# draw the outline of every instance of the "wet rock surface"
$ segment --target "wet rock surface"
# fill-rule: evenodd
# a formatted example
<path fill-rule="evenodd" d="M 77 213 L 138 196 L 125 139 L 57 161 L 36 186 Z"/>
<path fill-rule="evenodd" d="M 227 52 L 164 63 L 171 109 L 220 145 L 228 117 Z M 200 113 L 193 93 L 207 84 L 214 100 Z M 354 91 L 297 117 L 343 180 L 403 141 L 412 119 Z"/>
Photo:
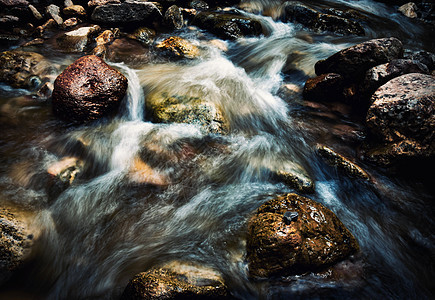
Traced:
<path fill-rule="evenodd" d="M 336 73 L 341 75 L 346 79 L 351 79 L 363 76 L 368 69 L 377 65 L 389 62 L 390 60 L 400 58 L 403 56 L 403 45 L 398 39 L 391 37 L 393 38 L 386 38 L 370 40 L 366 42 L 344 49 L 324 60 L 318 61 L 315 65 L 315 71 L 317 75 L 329 73 Z"/>
<path fill-rule="evenodd" d="M 71 121 L 88 121 L 98 119 L 116 110 L 125 94 L 127 89 L 127 81 L 126 77 L 116 70 L 109 66 L 100 58 L 91 54 L 90 56 L 85 56 L 77 60 L 63 71 L 56 79 L 54 83 L 54 90 L 52 96 L 52 100 L 53 110 L 56 115 L 63 119 Z"/>
<path fill-rule="evenodd" d="M 317 100 L 334 101 L 341 100 L 343 97 L 344 80 L 342 76 L 338 74 L 334 73 L 326 73 L 328 74 L 323 74 L 316 77 L 308 79 L 305 84 L 303 92 L 303 97 L 308 100 Z"/>
<path fill-rule="evenodd" d="M 155 268 L 137 275 L 131 280 L 124 291 L 121 299 L 231 299 L 223 280 L 220 274 L 213 269 L 190 263 L 176 261 L 159 268 Z"/>
<path fill-rule="evenodd" d="M 396 78 L 391 80 L 379 88 L 374 94 L 371 99 L 372 103 L 368 111 L 366 119 L 367 125 L 371 131 L 380 141 L 389 145 L 377 150 L 375 156 L 391 156 L 392 159 L 402 157 L 418 157 L 425 153 L 424 157 L 433 155 L 434 151 L 435 115 L 435 90 L 434 92 L 435 81 L 434 77 L 430 75 L 411 73 Z"/>
<path fill-rule="evenodd" d="M 328 209 L 322 205 L 310 199 L 294 194 L 287 194 L 268 201 L 259 208 L 249 221 L 248 226 L 247 255 L 249 274 L 254 277 L 267 277 L 279 275 L 301 274 L 323 268 L 338 262 L 358 251 L 359 247 L 354 237 L 335 215 Z"/>
<path fill-rule="evenodd" d="M 172 36 L 164 40 L 156 45 L 156 48 L 172 57 L 179 58 L 190 58 L 192 59 L 198 57 L 200 54 L 199 48 L 190 42 L 180 37 L 176 36 Z"/>
<path fill-rule="evenodd" d="M 101 30 L 100 26 L 96 25 L 91 26 L 83 27 L 65 33 L 57 38 L 56 40 L 58 47 L 67 52 L 82 52 L 86 50 L 92 42 L 94 37 L 98 34 Z"/>

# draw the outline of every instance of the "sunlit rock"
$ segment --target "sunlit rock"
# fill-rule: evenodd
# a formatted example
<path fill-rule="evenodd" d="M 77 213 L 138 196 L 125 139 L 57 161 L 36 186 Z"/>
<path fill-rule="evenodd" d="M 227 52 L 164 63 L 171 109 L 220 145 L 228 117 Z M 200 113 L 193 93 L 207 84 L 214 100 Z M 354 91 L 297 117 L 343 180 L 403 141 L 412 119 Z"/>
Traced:
<path fill-rule="evenodd" d="M 146 109 L 152 116 L 152 121 L 160 123 L 181 123 L 194 124 L 198 125 L 207 132 L 216 133 L 223 133 L 227 132 L 227 125 L 219 108 L 212 103 L 199 98 L 182 95 L 173 95 L 163 92 L 149 95 L 146 100 Z"/>
<path fill-rule="evenodd" d="M 316 150 L 321 157 L 330 165 L 335 167 L 342 171 L 351 177 L 363 179 L 369 181 L 371 177 L 363 169 L 351 161 L 347 158 L 339 154 L 330 148 L 326 146 L 322 145 L 317 145 Z"/>
<path fill-rule="evenodd" d="M 375 39 L 349 47 L 338 52 L 326 59 L 318 61 L 315 65 L 315 71 L 317 75 L 332 73 L 337 73 L 344 77 L 346 80 L 351 79 L 353 80 L 358 79 L 363 76 L 367 70 L 375 66 L 388 62 L 393 59 L 401 58 L 403 55 L 403 44 L 397 39 L 393 37 L 387 38 Z"/>
<path fill-rule="evenodd" d="M 85 51 L 90 44 L 93 40 L 93 39 L 101 30 L 100 26 L 96 25 L 92 25 L 94 26 L 81 27 L 77 29 L 67 32 L 63 34 L 56 39 L 56 42 L 59 48 L 65 51 L 70 52 L 81 52 Z"/>
<path fill-rule="evenodd" d="M 78 175 L 83 171 L 84 163 L 82 160 L 76 157 L 65 157 L 60 160 L 48 166 L 47 171 L 49 178 L 47 189 L 50 198 L 52 199 L 56 198 L 59 194 L 70 186 L 75 180 Z"/>
<path fill-rule="evenodd" d="M 80 58 L 64 70 L 56 79 L 54 83 L 54 90 L 52 96 L 52 103 L 54 114 L 63 119 L 71 121 L 88 121 L 98 119 L 116 110 L 126 93 L 128 83 L 126 77 L 118 71 L 108 65 L 100 58 L 93 55 L 89 55 Z"/>
<path fill-rule="evenodd" d="M 398 11 L 408 18 L 417 18 L 418 15 L 417 14 L 418 9 L 417 5 L 413 2 L 409 2 L 405 4 L 404 4 L 398 8 Z"/>
<path fill-rule="evenodd" d="M 60 15 L 60 10 L 59 6 L 52 4 L 50 4 L 50 5 L 46 7 L 46 13 L 50 18 L 54 19 L 58 26 L 62 25 L 63 21 L 62 17 Z"/>
<path fill-rule="evenodd" d="M 314 193 L 314 183 L 305 170 L 299 165 L 295 163 L 289 162 L 284 162 L 280 164 L 280 167 L 273 170 L 273 174 L 276 179 L 281 181 L 297 191 L 303 193 Z"/>
<path fill-rule="evenodd" d="M 115 38 L 113 32 L 110 30 L 105 30 L 95 38 L 95 41 L 98 47 L 100 45 L 108 44 L 114 41 Z"/>
<path fill-rule="evenodd" d="M 364 35 L 365 33 L 364 29 L 357 21 L 340 16 L 335 15 L 337 11 L 329 11 L 329 13 L 323 13 L 312 8 L 307 5 L 297 1 L 292 1 L 284 3 L 285 17 L 286 20 L 299 23 L 311 29 L 318 31 L 330 31 L 338 34 L 349 35 Z"/>
<path fill-rule="evenodd" d="M 119 4 L 122 2 L 119 0 L 92 0 L 87 3 L 88 5 L 88 7 L 93 8 L 97 6 L 100 6 L 110 4 Z"/>
<path fill-rule="evenodd" d="M 31 225 L 30 214 L 15 208 L 6 208 L 3 204 L 0 208 L 0 285 L 2 285 L 11 277 L 13 273 L 25 264 L 29 259 L 31 255 L 33 245 L 39 234 L 39 230 Z"/>
<path fill-rule="evenodd" d="M 50 67 L 48 63 L 43 56 L 37 53 L 18 50 L 13 50 L 0 53 L 0 81 L 8 84 L 16 88 L 25 88 L 29 89 L 36 88 L 41 82 L 41 78 L 49 71 Z"/>
<path fill-rule="evenodd" d="M 322 205 L 310 199 L 294 194 L 286 194 L 268 201 L 260 207 L 250 219 L 248 223 L 247 255 L 249 274 L 254 277 L 268 277 L 278 275 L 300 274 L 325 268 L 342 260 L 359 250 L 358 242 L 349 231 L 335 215 L 335 214 Z"/>
<path fill-rule="evenodd" d="M 138 27 L 133 33 L 128 35 L 129 38 L 134 39 L 140 42 L 145 45 L 151 45 L 154 41 L 155 35 L 156 37 L 156 32 L 152 29 L 145 27 Z"/>
<path fill-rule="evenodd" d="M 40 37 L 44 37 L 49 33 L 55 28 L 58 26 L 54 19 L 49 19 L 43 24 L 35 28 L 35 35 L 39 36 Z"/>
<path fill-rule="evenodd" d="M 411 73 L 393 79 L 382 86 L 374 93 L 371 99 L 372 104 L 367 112 L 366 122 L 371 132 L 379 139 L 380 143 L 385 145 L 373 150 L 369 155 L 375 160 L 384 164 L 388 164 L 397 161 L 413 158 L 428 158 L 434 155 L 435 119 L 435 81 L 434 76 L 415 73 Z"/>
<path fill-rule="evenodd" d="M 121 298 L 125 299 L 228 299 L 230 297 L 221 275 L 213 269 L 196 264 L 177 261 L 175 261 L 158 268 L 154 268 L 146 272 L 138 273 L 128 284 Z"/>
<path fill-rule="evenodd" d="M 160 186 L 165 186 L 169 185 L 170 181 L 163 173 L 147 164 L 139 158 L 135 158 L 131 167 L 130 168 L 128 176 L 131 181 L 137 183 L 144 184 L 148 184 Z"/>
<path fill-rule="evenodd" d="M 64 29 L 68 30 L 68 29 L 73 27 L 79 24 L 80 23 L 79 19 L 75 18 L 77 17 L 71 17 L 73 18 L 68 18 L 68 19 L 64 21 L 63 25 L 62 25 Z"/>
<path fill-rule="evenodd" d="M 214 34 L 220 38 L 225 39 L 235 39 L 246 36 L 260 36 L 263 32 L 261 23 L 255 19 L 240 15 L 220 12 L 207 12 L 199 12 L 193 20 L 193 24 Z"/>
<path fill-rule="evenodd" d="M 157 49 L 163 51 L 171 56 L 179 58 L 195 58 L 199 56 L 200 52 L 197 46 L 188 41 L 177 36 L 173 36 L 168 38 L 157 44 Z"/>
<path fill-rule="evenodd" d="M 86 11 L 84 7 L 80 5 L 73 5 L 71 6 L 65 7 L 63 10 L 63 14 L 67 16 L 86 17 Z"/>

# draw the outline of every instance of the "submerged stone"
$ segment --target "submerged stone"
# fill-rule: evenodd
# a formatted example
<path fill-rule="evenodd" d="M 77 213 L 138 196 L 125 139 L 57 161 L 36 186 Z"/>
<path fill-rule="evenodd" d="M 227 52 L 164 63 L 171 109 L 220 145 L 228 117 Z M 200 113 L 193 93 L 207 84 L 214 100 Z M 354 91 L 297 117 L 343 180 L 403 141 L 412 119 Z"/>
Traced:
<path fill-rule="evenodd" d="M 282 275 L 302 274 L 308 272 L 322 269 L 338 262 L 359 250 L 358 242 L 349 231 L 335 215 L 335 214 L 322 205 L 310 199 L 294 194 L 286 194 L 265 202 L 248 221 L 247 255 L 249 274 L 254 277 L 268 277 Z"/>

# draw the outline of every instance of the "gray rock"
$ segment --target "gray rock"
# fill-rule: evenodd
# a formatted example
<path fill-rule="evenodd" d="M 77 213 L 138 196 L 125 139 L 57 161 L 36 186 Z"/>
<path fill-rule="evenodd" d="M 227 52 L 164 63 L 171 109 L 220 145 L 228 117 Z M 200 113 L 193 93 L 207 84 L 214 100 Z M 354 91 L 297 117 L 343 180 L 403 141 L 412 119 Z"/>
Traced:
<path fill-rule="evenodd" d="M 53 4 L 50 4 L 50 5 L 46 7 L 46 12 L 49 17 L 55 20 L 55 21 L 58 25 L 62 25 L 63 21 L 62 17 L 60 15 L 60 8 L 57 6 Z"/>
<path fill-rule="evenodd" d="M 404 4 L 398 8 L 398 11 L 408 18 L 417 18 L 417 13 L 418 9 L 417 5 L 413 2 L 409 2 L 409 3 Z"/>
<path fill-rule="evenodd" d="M 72 31 L 67 32 L 63 34 L 56 39 L 57 44 L 59 48 L 67 52 L 82 52 L 86 50 L 89 45 L 93 40 L 93 38 L 102 30 L 98 25 L 94 25 L 89 27 L 81 27 Z"/>
<path fill-rule="evenodd" d="M 43 18 L 43 16 L 41 14 L 33 5 L 28 5 L 29 9 L 33 15 L 35 19 L 40 20 L 44 19 Z"/>
<path fill-rule="evenodd" d="M 181 29 L 184 25 L 184 19 L 181 10 L 178 6 L 174 5 L 173 5 L 169 7 L 165 13 L 164 17 L 164 21 L 165 25 L 171 29 Z"/>

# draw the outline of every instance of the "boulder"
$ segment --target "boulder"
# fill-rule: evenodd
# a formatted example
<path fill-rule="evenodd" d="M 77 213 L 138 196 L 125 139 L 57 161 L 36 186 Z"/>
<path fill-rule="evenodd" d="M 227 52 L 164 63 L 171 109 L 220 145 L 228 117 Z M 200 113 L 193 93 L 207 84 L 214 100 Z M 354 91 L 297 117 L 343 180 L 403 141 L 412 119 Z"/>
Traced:
<path fill-rule="evenodd" d="M 155 31 L 149 28 L 145 27 L 138 27 L 133 33 L 128 35 L 129 38 L 134 39 L 140 42 L 145 45 L 149 45 L 148 46 L 153 44 L 156 33 Z"/>
<path fill-rule="evenodd" d="M 119 0 L 92 0 L 88 2 L 88 7 L 91 8 L 95 8 L 97 6 L 101 6 L 109 4 L 119 4 L 122 2 Z"/>
<path fill-rule="evenodd" d="M 105 24 L 117 24 L 115 25 L 131 23 L 152 24 L 153 21 L 157 21 L 162 19 L 162 15 L 160 11 L 155 4 L 151 2 L 147 2 L 130 0 L 126 0 L 126 1 L 119 4 L 108 4 L 96 6 L 91 16 L 92 21 Z"/>
<path fill-rule="evenodd" d="M 41 82 L 41 78 L 49 68 L 48 63 L 43 56 L 37 53 L 18 50 L 13 50 L 0 53 L 0 81 L 8 84 L 15 88 L 23 88 L 30 89 L 37 88 Z"/>
<path fill-rule="evenodd" d="M 323 100 L 326 101 L 334 101 L 341 100 L 343 97 L 344 80 L 342 76 L 338 74 L 334 73 L 326 73 L 328 74 L 323 74 L 316 77 L 308 79 L 305 84 L 303 92 L 303 97 L 308 100 L 315 101 Z"/>
<path fill-rule="evenodd" d="M 59 48 L 67 52 L 84 52 L 87 48 L 93 41 L 94 37 L 102 30 L 98 25 L 92 25 L 94 26 L 81 27 L 77 29 L 67 32 L 59 36 L 56 40 L 56 42 Z"/>
<path fill-rule="evenodd" d="M 50 5 L 46 7 L 46 13 L 50 18 L 54 19 L 58 26 L 62 25 L 63 21 L 62 17 L 60 15 L 60 9 L 57 5 L 51 4 Z"/>
<path fill-rule="evenodd" d="M 205 132 L 218 133 L 224 133 L 228 131 L 227 125 L 220 110 L 212 103 L 199 98 L 185 95 L 171 95 L 165 92 L 160 93 L 154 93 L 147 96 L 146 101 L 146 109 L 151 115 L 152 121 L 160 123 L 183 123 L 199 125 Z"/>
<path fill-rule="evenodd" d="M 435 54 L 433 53 L 428 52 L 424 51 L 419 51 L 411 55 L 410 59 L 419 61 L 421 63 L 427 66 L 430 72 L 434 70 L 435 68 Z"/>
<path fill-rule="evenodd" d="M 25 6 L 29 5 L 29 2 L 25 0 L 0 0 L 0 7 L 10 8 L 11 7 L 21 6 Z"/>
<path fill-rule="evenodd" d="M 143 46 L 143 44 L 138 41 L 130 39 L 124 38 L 117 38 L 107 47 L 106 56 L 107 59 L 114 62 L 123 62 L 130 65 L 142 65 L 150 61 L 150 52 L 149 48 Z M 95 47 L 97 48 L 101 46 Z"/>
<path fill-rule="evenodd" d="M 357 241 L 349 231 L 335 215 L 335 214 L 322 205 L 310 199 L 294 194 L 285 194 L 277 197 L 264 203 L 248 221 L 247 255 L 249 274 L 254 277 L 268 277 L 278 275 L 284 275 L 301 274 L 322 269 L 338 262 L 358 251 L 359 247 Z"/>
<path fill-rule="evenodd" d="M 434 154 L 435 118 L 435 78 L 430 75 L 415 73 L 411 73 L 393 79 L 382 86 L 374 93 L 371 99 L 372 104 L 367 112 L 366 122 L 369 129 L 381 142 L 388 145 L 381 151 L 377 150 L 377 155 L 381 156 L 382 152 L 389 153 L 398 153 L 400 157 L 406 158 L 423 156 L 430 156 Z M 399 147 L 396 151 L 392 149 Z"/>
<path fill-rule="evenodd" d="M 408 2 L 399 7 L 398 10 L 401 13 L 405 16 L 409 18 L 417 18 L 418 15 L 417 14 L 418 9 L 417 5 L 413 2 Z"/>
<path fill-rule="evenodd" d="M 160 268 L 154 268 L 146 272 L 139 273 L 129 282 L 121 298 L 122 299 L 216 299 L 229 299 L 230 297 L 221 275 L 213 269 L 195 264 L 175 261 Z"/>
<path fill-rule="evenodd" d="M 126 93 L 128 83 L 127 78 L 118 71 L 108 65 L 100 58 L 93 55 L 89 55 L 80 58 L 64 70 L 56 79 L 54 83 L 54 90 L 52 96 L 52 102 L 54 114 L 65 120 L 78 122 L 87 121 L 98 119 L 116 110 Z"/>
<path fill-rule="evenodd" d="M 115 38 L 115 37 L 112 31 L 110 30 L 106 30 L 96 37 L 95 41 L 97 45 L 97 46 L 102 45 L 108 44 L 113 42 Z"/>
<path fill-rule="evenodd" d="M 387 38 L 375 39 L 349 47 L 338 52 L 326 59 L 318 61 L 315 65 L 315 71 L 317 75 L 332 73 L 340 74 L 346 80 L 353 80 L 358 79 L 363 76 L 367 70 L 373 67 L 390 61 L 403 56 L 403 44 L 397 39 L 393 37 Z"/>
<path fill-rule="evenodd" d="M 370 176 L 360 167 L 348 159 L 326 146 L 322 145 L 317 145 L 316 148 L 317 153 L 326 161 L 326 163 L 338 169 L 349 176 L 355 178 L 359 178 L 370 182 Z"/>
<path fill-rule="evenodd" d="M 200 52 L 198 48 L 193 44 L 188 41 L 177 36 L 173 36 L 164 40 L 156 45 L 156 48 L 164 52 L 172 57 L 179 58 L 195 58 L 199 56 Z"/>
<path fill-rule="evenodd" d="M 84 7 L 80 5 L 73 5 L 71 6 L 65 7 L 63 10 L 63 14 L 67 16 L 86 17 L 86 11 Z"/>
<path fill-rule="evenodd" d="M 364 98 L 364 102 L 367 103 L 371 96 L 378 88 L 392 79 L 399 76 L 410 73 L 419 73 L 428 74 L 429 70 L 427 66 L 416 60 L 406 59 L 396 59 L 385 64 L 379 65 L 368 70 L 365 75 L 363 82 L 359 85 L 359 92 L 358 96 L 361 98 Z"/>
<path fill-rule="evenodd" d="M 197 14 L 193 20 L 192 24 L 208 31 L 223 39 L 235 39 L 246 36 L 260 36 L 263 32 L 262 26 L 260 22 L 254 19 L 244 16 L 234 14 L 219 12 L 206 12 L 204 11 Z"/>
<path fill-rule="evenodd" d="M 174 5 L 173 5 L 169 7 L 165 13 L 164 18 L 164 24 L 170 29 L 181 29 L 184 25 L 184 19 L 181 10 L 178 6 Z"/>
<path fill-rule="evenodd" d="M 333 14 L 329 14 L 323 13 L 312 8 L 307 5 L 297 1 L 292 1 L 284 3 L 285 20 L 302 24 L 304 26 L 317 31 L 328 31 L 344 35 L 364 35 L 365 33 L 364 29 L 358 22 Z"/>
<path fill-rule="evenodd" d="M 13 208 L 7 208 L 2 205 L 0 208 L 0 285 L 3 285 L 11 276 L 16 270 L 23 266 L 26 261 L 30 258 L 31 250 L 38 232 L 29 225 L 28 215 L 27 217 L 25 213 Z"/>

